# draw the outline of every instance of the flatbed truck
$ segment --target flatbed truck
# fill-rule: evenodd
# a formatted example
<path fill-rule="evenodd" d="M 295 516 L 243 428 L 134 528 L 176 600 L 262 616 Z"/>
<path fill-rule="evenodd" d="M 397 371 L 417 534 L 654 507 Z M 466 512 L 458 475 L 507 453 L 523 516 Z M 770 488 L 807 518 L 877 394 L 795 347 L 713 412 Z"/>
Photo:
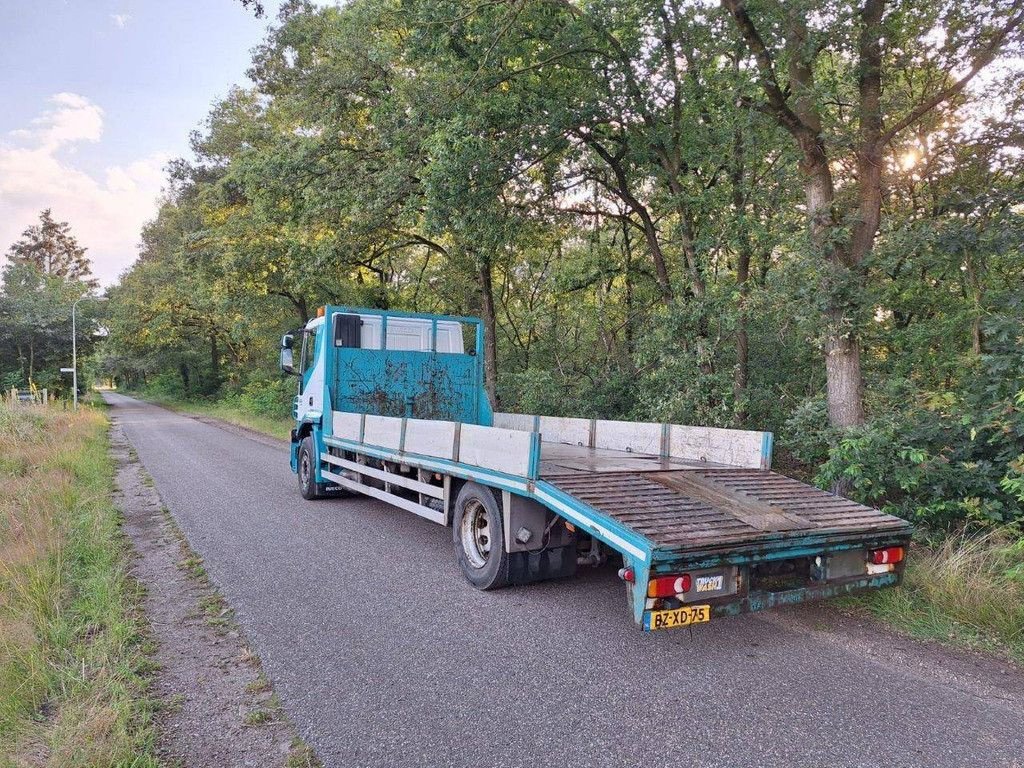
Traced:
<path fill-rule="evenodd" d="M 281 369 L 299 377 L 291 439 L 291 466 L 305 500 L 353 493 L 374 497 L 452 529 L 456 561 L 469 584 L 483 590 L 570 576 L 579 568 L 621 558 L 620 574 L 633 620 L 645 630 L 690 626 L 720 617 L 899 584 L 903 573 L 912 529 L 905 521 L 771 471 L 773 434 L 759 431 L 493 412 L 484 384 L 484 329 L 480 319 L 326 305 L 307 325 L 281 338 Z"/>

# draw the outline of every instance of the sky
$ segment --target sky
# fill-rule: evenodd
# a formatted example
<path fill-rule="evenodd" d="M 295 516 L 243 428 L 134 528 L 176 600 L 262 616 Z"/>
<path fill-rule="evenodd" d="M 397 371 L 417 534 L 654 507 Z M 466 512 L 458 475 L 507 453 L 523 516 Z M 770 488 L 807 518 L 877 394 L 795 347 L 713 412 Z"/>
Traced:
<path fill-rule="evenodd" d="M 188 132 L 200 126 L 211 106 L 235 84 L 245 84 L 251 49 L 263 39 L 268 24 L 276 17 L 277 2 L 263 2 L 268 16 L 258 20 L 236 0 L 0 0 L 0 175 L 0 255 L 48 208 L 52 208 L 55 219 L 67 221 L 92 262 L 95 276 L 107 286 L 135 259 L 141 225 L 155 214 L 169 159 L 188 155 Z"/>

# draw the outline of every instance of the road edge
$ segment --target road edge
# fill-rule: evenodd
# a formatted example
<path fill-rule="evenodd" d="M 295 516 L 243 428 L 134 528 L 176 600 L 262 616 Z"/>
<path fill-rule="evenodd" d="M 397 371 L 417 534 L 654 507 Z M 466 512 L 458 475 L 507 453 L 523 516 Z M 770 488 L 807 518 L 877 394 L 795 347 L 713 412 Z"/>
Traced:
<path fill-rule="evenodd" d="M 187 765 L 279 765 L 285 768 L 318 768 L 322 765 L 310 746 L 304 742 L 281 706 L 257 654 L 234 618 L 233 610 L 206 573 L 200 557 L 193 551 L 115 416 L 110 418 L 108 440 L 116 474 L 114 502 L 123 516 L 125 534 L 132 547 L 132 575 L 144 589 L 143 608 L 155 646 L 152 688 L 159 710 L 156 720 L 160 758 Z M 236 753 L 237 762 L 224 754 L 225 748 Z"/>

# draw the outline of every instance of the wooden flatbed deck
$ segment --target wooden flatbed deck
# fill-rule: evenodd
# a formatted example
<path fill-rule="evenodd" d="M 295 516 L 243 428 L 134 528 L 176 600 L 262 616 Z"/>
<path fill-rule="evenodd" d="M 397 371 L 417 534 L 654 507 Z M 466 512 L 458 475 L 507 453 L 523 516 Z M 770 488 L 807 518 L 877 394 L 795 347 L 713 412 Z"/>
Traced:
<path fill-rule="evenodd" d="M 779 533 L 835 535 L 900 533 L 910 528 L 905 521 L 767 470 L 749 469 L 627 452 L 551 443 L 542 444 L 540 478 L 644 536 L 660 548 L 689 550 L 709 546 L 752 544 Z"/>

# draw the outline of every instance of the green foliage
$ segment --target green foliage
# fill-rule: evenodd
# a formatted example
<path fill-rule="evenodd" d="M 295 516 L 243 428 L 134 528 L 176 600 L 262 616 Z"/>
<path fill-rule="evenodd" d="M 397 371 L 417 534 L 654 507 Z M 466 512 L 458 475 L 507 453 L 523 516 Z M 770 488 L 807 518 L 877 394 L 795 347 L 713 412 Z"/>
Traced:
<path fill-rule="evenodd" d="M 97 373 L 166 398 L 272 421 L 288 413 L 293 383 L 275 373 L 277 340 L 328 302 L 482 316 L 493 344 L 486 361 L 501 409 L 592 417 L 654 419 L 774 430 L 778 444 L 823 483 L 937 529 L 1015 520 L 1021 517 L 1021 304 L 1014 296 L 1024 282 L 1024 218 L 1016 147 L 1024 120 L 1023 74 L 1014 70 L 941 101 L 879 147 L 881 223 L 853 263 L 846 259 L 861 221 L 859 151 L 865 112 L 858 109 L 861 15 L 844 6 L 807 2 L 790 14 L 778 3 L 751 5 L 752 20 L 765 31 L 785 100 L 821 118 L 820 142 L 799 143 L 763 102 L 764 84 L 727 8 L 650 0 L 465 5 L 444 0 L 353 0 L 336 8 L 291 2 L 253 56 L 250 86 L 231 90 L 193 137 L 194 158 L 173 163 L 167 200 L 143 232 L 140 259 L 112 291 L 110 337 L 94 360 Z M 956 70 L 1004 11 L 965 8 L 940 45 L 933 30 L 949 21 L 938 4 L 887 5 L 879 119 L 887 130 Z M 859 341 L 869 422 L 845 434 L 829 426 L 823 342 L 838 335 Z M 835 194 L 822 230 L 808 237 L 805 145 L 826 151 Z M 985 100 L 999 99 L 1000 116 L 979 117 Z M 1017 33 L 1004 42 L 1010 56 L 1023 47 Z M 808 65 L 813 84 L 790 83 Z"/>
<path fill-rule="evenodd" d="M 72 310 L 74 302 L 86 296 L 90 288 L 90 282 L 44 271 L 30 259 L 10 261 L 2 270 L 2 288 L 0 292 L 0 382 L 7 388 L 48 388 L 51 394 L 61 394 L 70 391 L 70 379 L 59 371 L 71 363 Z M 76 338 L 80 355 L 89 355 L 94 343 L 93 335 L 99 324 L 99 308 L 96 303 L 87 299 L 79 304 L 76 316 Z"/>
<path fill-rule="evenodd" d="M 6 255 L 13 265 L 31 265 L 42 274 L 59 278 L 71 282 L 82 282 L 92 288 L 96 287 L 96 281 L 91 278 L 91 263 L 85 255 L 86 249 L 82 247 L 71 233 L 69 223 L 55 221 L 49 208 L 40 213 L 40 223 L 26 229 L 19 240 L 10 246 Z"/>
<path fill-rule="evenodd" d="M 985 327 L 989 351 L 975 361 L 964 361 L 959 391 L 919 392 L 916 397 L 879 403 L 879 415 L 863 428 L 841 436 L 819 471 L 817 481 L 826 486 L 841 482 L 852 484 L 854 497 L 938 529 L 947 529 L 965 522 L 983 527 L 1024 521 L 1024 483 L 1022 477 L 1024 446 L 1024 364 L 1019 351 L 1024 335 L 1024 321 L 1019 317 L 994 316 Z M 896 394 L 906 394 L 906 387 L 895 389 Z"/>
<path fill-rule="evenodd" d="M 823 395 L 817 395 L 799 404 L 791 413 L 785 423 L 784 432 L 786 439 L 785 447 L 799 460 L 808 465 L 816 466 L 826 461 L 832 448 L 840 439 L 840 433 L 829 424 L 827 413 L 827 405 Z"/>
<path fill-rule="evenodd" d="M 234 398 L 244 410 L 256 416 L 275 418 L 280 418 L 291 413 L 293 399 L 296 393 L 296 387 L 295 380 L 291 378 L 285 379 L 277 378 L 250 381 L 246 384 L 238 395 Z"/>

